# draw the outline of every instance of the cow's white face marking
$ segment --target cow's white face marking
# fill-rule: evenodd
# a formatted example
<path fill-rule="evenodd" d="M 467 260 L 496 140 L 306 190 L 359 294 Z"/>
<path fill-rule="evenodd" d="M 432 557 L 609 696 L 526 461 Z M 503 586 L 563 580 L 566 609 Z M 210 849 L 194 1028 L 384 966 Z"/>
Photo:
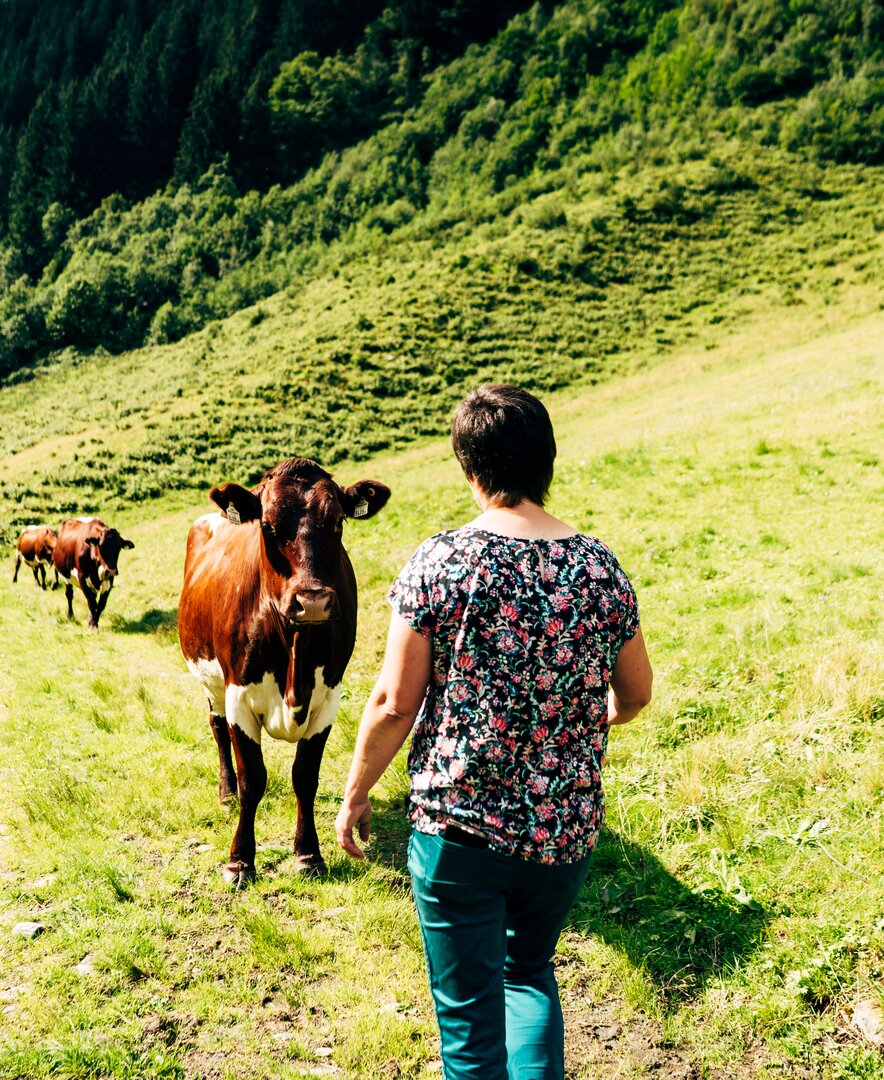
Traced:
<path fill-rule="evenodd" d="M 225 523 L 225 519 L 220 512 L 214 512 L 203 515 L 194 522 L 194 526 L 202 524 L 207 526 L 212 536 L 214 536 L 220 526 Z"/>
<path fill-rule="evenodd" d="M 224 716 L 225 712 L 225 680 L 220 664 L 216 659 L 205 659 L 191 660 L 187 659 L 186 663 L 188 668 L 203 688 L 209 698 L 210 708 L 213 713 Z"/>
<path fill-rule="evenodd" d="M 232 684 L 227 687 L 225 704 L 228 723 L 236 726 L 254 741 L 260 743 L 262 729 L 272 738 L 289 742 L 296 742 L 322 732 L 333 723 L 341 699 L 341 685 L 330 689 L 323 680 L 323 667 L 316 667 L 315 682 L 304 723 L 298 723 L 296 716 L 300 709 L 298 704 L 294 708 L 287 706 L 272 673 L 266 673 L 261 682 L 240 686 Z"/>

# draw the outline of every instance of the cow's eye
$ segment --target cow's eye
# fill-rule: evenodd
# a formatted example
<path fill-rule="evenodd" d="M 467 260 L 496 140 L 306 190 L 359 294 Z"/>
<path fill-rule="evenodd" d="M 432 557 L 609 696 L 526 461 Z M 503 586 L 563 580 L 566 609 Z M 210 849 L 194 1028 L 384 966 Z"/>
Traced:
<path fill-rule="evenodd" d="M 342 531 L 344 519 L 342 514 L 336 519 L 335 526 L 335 531 L 340 532 Z"/>
<path fill-rule="evenodd" d="M 263 534 L 265 538 L 270 539 L 274 538 L 274 530 L 272 525 L 267 521 L 261 521 L 261 529 Z"/>

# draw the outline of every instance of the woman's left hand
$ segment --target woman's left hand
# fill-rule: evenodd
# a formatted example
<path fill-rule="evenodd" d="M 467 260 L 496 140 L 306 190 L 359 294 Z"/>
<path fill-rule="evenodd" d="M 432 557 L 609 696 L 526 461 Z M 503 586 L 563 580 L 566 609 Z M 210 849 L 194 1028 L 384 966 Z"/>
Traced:
<path fill-rule="evenodd" d="M 353 837 L 353 829 L 358 825 L 360 841 L 365 842 L 370 838 L 372 809 L 370 802 L 367 798 L 360 802 L 351 803 L 345 800 L 342 805 L 335 822 L 335 829 L 338 841 L 342 849 L 350 856 L 359 859 L 364 859 L 365 855 L 363 851 L 356 843 Z"/>

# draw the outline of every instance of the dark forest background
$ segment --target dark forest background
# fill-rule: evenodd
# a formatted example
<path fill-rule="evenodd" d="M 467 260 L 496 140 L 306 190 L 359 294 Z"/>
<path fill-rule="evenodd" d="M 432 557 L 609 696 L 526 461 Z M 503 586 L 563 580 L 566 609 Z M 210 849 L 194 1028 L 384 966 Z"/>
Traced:
<path fill-rule="evenodd" d="M 119 349 L 172 340 L 298 280 L 316 266 L 320 248 L 359 229 L 392 232 L 427 210 L 474 206 L 527 176 L 568 166 L 603 170 L 642 161 L 636 140 L 621 133 L 663 132 L 676 143 L 737 137 L 748 146 L 767 145 L 818 163 L 880 163 L 884 154 L 884 17 L 879 0 L 685 0 L 640 0 L 554 3 L 400 0 L 40 0 L 27 4 L 0 2 L 0 371 L 11 371 L 59 347 Z"/>

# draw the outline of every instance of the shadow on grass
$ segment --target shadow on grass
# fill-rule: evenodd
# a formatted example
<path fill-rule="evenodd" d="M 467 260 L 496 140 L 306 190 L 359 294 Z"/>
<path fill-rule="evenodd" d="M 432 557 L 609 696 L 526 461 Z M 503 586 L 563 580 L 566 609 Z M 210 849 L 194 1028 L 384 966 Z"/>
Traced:
<path fill-rule="evenodd" d="M 682 1001 L 698 996 L 707 982 L 757 949 L 771 916 L 743 896 L 744 902 L 716 887 L 695 891 L 671 874 L 652 853 L 614 833 L 603 829 L 593 858 L 588 879 L 565 925 L 578 933 L 595 936 L 626 955 L 634 966 L 647 972 L 664 1002 Z M 384 867 L 408 887 L 407 844 L 410 827 L 400 800 L 373 799 L 371 861 Z"/>
<path fill-rule="evenodd" d="M 111 628 L 115 631 L 128 634 L 148 634 L 173 635 L 177 630 L 177 610 L 151 608 L 144 612 L 139 618 L 129 619 L 117 614 L 111 614 L 110 619 Z"/>
<path fill-rule="evenodd" d="M 586 884 L 569 917 L 568 926 L 581 933 L 596 936 L 627 955 L 632 964 L 647 971 L 665 1002 L 694 998 L 710 980 L 758 948 L 770 916 L 745 896 L 742 901 L 718 888 L 693 890 L 676 878 L 648 850 L 604 829 L 597 846 Z"/>
<path fill-rule="evenodd" d="M 366 853 L 368 862 L 381 867 L 387 872 L 392 882 L 410 889 L 410 878 L 407 868 L 407 846 L 411 827 L 405 813 L 402 798 L 384 799 L 372 794 L 372 809 L 371 838 Z M 365 864 L 344 856 L 345 861 L 330 869 L 330 874 L 336 879 L 348 879 L 362 872 Z M 353 832 L 360 847 L 366 848 L 358 838 L 358 832 Z"/>

